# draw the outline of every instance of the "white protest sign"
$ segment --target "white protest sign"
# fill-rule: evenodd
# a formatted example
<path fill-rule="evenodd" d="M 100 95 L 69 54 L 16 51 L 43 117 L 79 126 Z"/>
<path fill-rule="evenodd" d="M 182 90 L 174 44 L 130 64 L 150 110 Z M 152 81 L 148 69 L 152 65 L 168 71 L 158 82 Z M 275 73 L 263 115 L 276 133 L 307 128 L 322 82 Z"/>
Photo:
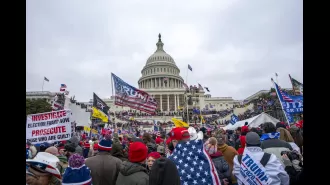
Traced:
<path fill-rule="evenodd" d="M 266 185 L 270 184 L 272 180 L 271 179 L 266 172 L 266 170 L 260 163 L 260 161 L 255 160 L 252 153 L 247 149 L 249 148 L 245 148 L 242 158 L 241 163 L 240 170 L 240 174 L 238 177 L 244 184 L 249 185 Z"/>
<path fill-rule="evenodd" d="M 32 114 L 27 116 L 26 131 L 26 140 L 33 144 L 47 142 L 52 142 L 66 140 L 70 139 L 72 131 L 71 126 L 71 110 L 60 110 L 58 111 L 48 112 L 36 114 Z"/>

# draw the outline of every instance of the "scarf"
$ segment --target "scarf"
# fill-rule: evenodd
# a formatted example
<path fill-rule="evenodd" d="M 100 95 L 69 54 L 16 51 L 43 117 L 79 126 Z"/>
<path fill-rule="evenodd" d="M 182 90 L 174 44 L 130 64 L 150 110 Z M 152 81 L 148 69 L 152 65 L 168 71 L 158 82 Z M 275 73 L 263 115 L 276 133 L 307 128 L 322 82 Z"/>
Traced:
<path fill-rule="evenodd" d="M 263 141 L 270 139 L 279 139 L 280 135 L 280 132 L 274 132 L 272 133 L 266 133 L 261 136 L 260 140 Z"/>

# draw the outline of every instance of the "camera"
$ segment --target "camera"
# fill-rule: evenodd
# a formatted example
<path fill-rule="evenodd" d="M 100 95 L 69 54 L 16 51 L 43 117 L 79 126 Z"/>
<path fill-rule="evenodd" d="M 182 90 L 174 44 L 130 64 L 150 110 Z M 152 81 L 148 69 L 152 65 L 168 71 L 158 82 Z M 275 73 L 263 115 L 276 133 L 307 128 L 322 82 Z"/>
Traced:
<path fill-rule="evenodd" d="M 299 155 L 297 152 L 293 151 L 281 151 L 281 155 L 282 157 L 285 153 L 287 155 L 290 160 L 290 161 L 295 160 L 300 160 Z"/>

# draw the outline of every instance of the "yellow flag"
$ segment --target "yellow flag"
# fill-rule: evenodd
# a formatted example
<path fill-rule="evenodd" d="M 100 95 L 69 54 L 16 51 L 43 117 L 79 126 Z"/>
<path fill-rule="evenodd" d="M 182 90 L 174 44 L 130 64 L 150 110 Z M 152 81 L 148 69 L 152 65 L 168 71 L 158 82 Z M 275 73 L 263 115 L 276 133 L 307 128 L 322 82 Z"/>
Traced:
<path fill-rule="evenodd" d="M 102 120 L 102 122 L 108 123 L 108 119 L 107 115 L 106 115 L 102 112 L 96 108 L 94 107 L 92 107 L 92 111 L 93 111 L 92 117 L 98 118 Z"/>
<path fill-rule="evenodd" d="M 190 126 L 186 123 L 182 121 L 175 118 L 172 118 L 173 124 L 174 122 L 175 127 L 188 127 Z"/>
<path fill-rule="evenodd" d="M 89 126 L 84 126 L 84 131 L 89 133 L 91 129 Z"/>
<path fill-rule="evenodd" d="M 98 131 L 95 129 L 91 129 L 92 133 L 94 134 L 98 134 Z"/>

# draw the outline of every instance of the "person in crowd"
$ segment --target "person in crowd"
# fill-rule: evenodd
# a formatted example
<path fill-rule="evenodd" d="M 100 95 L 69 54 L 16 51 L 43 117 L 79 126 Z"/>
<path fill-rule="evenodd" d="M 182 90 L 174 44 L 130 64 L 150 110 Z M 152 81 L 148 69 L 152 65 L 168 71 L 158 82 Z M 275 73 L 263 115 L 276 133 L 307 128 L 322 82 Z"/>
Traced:
<path fill-rule="evenodd" d="M 163 157 L 165 157 L 165 148 L 163 143 L 157 146 L 157 152 Z"/>
<path fill-rule="evenodd" d="M 296 145 L 293 138 L 290 133 L 286 128 L 280 127 L 278 129 L 277 127 L 277 132 L 281 133 L 280 134 L 280 138 L 279 139 L 286 142 L 290 144 L 293 149 L 294 150 L 295 150 L 300 154 L 301 154 L 300 152 L 300 148 Z"/>
<path fill-rule="evenodd" d="M 32 153 L 29 146 L 28 145 L 27 143 L 26 145 L 26 159 L 31 159 L 32 157 Z"/>
<path fill-rule="evenodd" d="M 300 149 L 301 155 L 303 152 L 302 148 L 303 146 L 303 138 L 302 129 L 298 128 L 298 127 L 294 125 L 289 128 L 290 133 L 292 136 L 294 140 L 294 141 L 296 144 Z"/>
<path fill-rule="evenodd" d="M 149 183 L 149 176 L 147 170 L 145 166 L 145 162 L 148 154 L 148 150 L 146 145 L 142 142 L 137 141 L 132 143 L 131 143 L 129 147 L 128 161 L 124 161 L 122 164 L 116 183 L 116 185 L 148 185 Z"/>
<path fill-rule="evenodd" d="M 63 174 L 65 170 L 68 166 L 68 162 L 67 157 L 63 156 L 58 153 L 58 149 L 56 147 L 52 146 L 48 148 L 44 151 L 51 154 L 52 154 L 58 158 L 60 162 L 59 162 L 57 167 L 61 174 Z"/>
<path fill-rule="evenodd" d="M 75 150 L 76 149 L 75 144 L 71 143 L 66 143 L 64 146 L 64 154 L 67 158 L 67 159 L 72 155 L 75 153 L 76 153 Z"/>
<path fill-rule="evenodd" d="M 173 128 L 169 133 L 169 137 L 167 141 L 168 147 L 171 153 L 174 150 L 179 141 L 188 141 L 190 140 L 190 136 L 188 130 L 185 128 L 179 127 L 175 127 L 177 128 Z"/>
<path fill-rule="evenodd" d="M 57 164 L 60 160 L 55 156 L 49 153 L 43 152 L 38 152 L 36 156 L 32 159 L 28 159 L 27 158 L 26 163 L 28 167 L 26 173 L 26 184 L 29 185 L 61 185 L 61 181 L 62 177 L 61 174 L 57 168 Z"/>
<path fill-rule="evenodd" d="M 36 148 L 31 142 L 27 142 L 27 144 L 29 148 L 29 149 L 31 152 L 31 158 L 34 158 L 35 157 L 37 153 L 37 149 Z"/>
<path fill-rule="evenodd" d="M 87 137 L 83 143 L 83 156 L 84 158 L 88 158 L 88 155 L 90 150 L 90 146 L 91 146 L 88 138 Z"/>
<path fill-rule="evenodd" d="M 147 158 L 147 164 L 148 170 L 150 170 L 155 161 L 161 157 L 161 155 L 157 152 L 153 152 L 149 153 L 149 154 Z"/>
<path fill-rule="evenodd" d="M 98 142 L 100 141 L 96 140 L 95 140 L 92 146 L 92 152 L 93 150 L 92 155 L 93 156 L 95 156 L 98 152 Z"/>
<path fill-rule="evenodd" d="M 151 168 L 149 178 L 149 184 L 152 185 L 181 185 L 180 178 L 176 165 L 169 159 L 167 158 L 163 158 L 161 157 L 155 161 Z"/>
<path fill-rule="evenodd" d="M 69 158 L 68 163 L 69 161 L 69 166 L 65 171 L 62 178 L 62 185 L 91 185 L 92 183 L 91 171 L 90 170 L 85 164 L 85 160 L 84 157 L 78 154 L 74 154 Z"/>
<path fill-rule="evenodd" d="M 85 163 L 87 167 L 91 170 L 92 182 L 93 185 L 114 185 L 117 179 L 121 165 L 122 161 L 119 159 L 111 155 L 112 145 L 111 135 L 110 134 L 106 134 L 103 139 L 99 142 L 98 147 L 98 151 L 97 155 L 89 158 L 87 158 Z"/>
<path fill-rule="evenodd" d="M 204 144 L 204 147 L 206 151 L 210 156 L 216 168 L 221 184 L 228 185 L 231 180 L 231 175 L 230 168 L 228 164 L 220 151 L 217 151 L 217 142 L 216 138 L 212 137 Z"/>
<path fill-rule="evenodd" d="M 271 180 L 271 183 L 268 185 L 289 185 L 289 175 L 288 175 L 279 159 L 273 154 L 266 153 L 262 151 L 260 147 L 261 143 L 260 138 L 258 134 L 254 132 L 250 132 L 246 134 L 246 150 L 248 150 L 250 154 L 252 159 L 256 161 L 259 161 L 261 165 L 265 168 L 265 172 Z M 241 178 L 245 179 L 244 178 L 241 173 L 240 169 L 243 156 L 241 155 L 237 155 L 234 159 L 234 168 L 233 173 L 237 179 L 238 183 L 238 184 L 242 184 Z"/>
<path fill-rule="evenodd" d="M 238 143 L 238 149 L 237 151 L 239 154 L 243 154 L 245 147 L 245 143 L 246 145 L 245 140 L 246 140 L 245 136 L 248 132 L 249 130 L 247 125 L 243 126 L 242 125 L 241 131 L 241 135 L 240 135 L 238 140 L 236 140 L 236 143 Z"/>
<path fill-rule="evenodd" d="M 112 156 L 116 157 L 122 161 L 127 161 L 128 159 L 127 160 L 127 156 L 124 155 L 123 148 L 121 144 L 119 143 L 113 143 L 111 153 Z"/>
<path fill-rule="evenodd" d="M 148 153 L 155 152 L 157 149 L 156 144 L 152 142 L 152 139 L 150 134 L 148 133 L 144 133 L 142 137 L 142 139 L 145 144 L 148 148 Z"/>
<path fill-rule="evenodd" d="M 50 144 L 47 142 L 43 142 L 45 143 L 41 143 L 39 147 L 39 152 L 45 152 L 45 151 L 49 146 L 50 148 Z"/>
<path fill-rule="evenodd" d="M 217 152 L 217 141 L 215 137 L 210 137 L 204 144 L 205 151 L 209 153 L 209 154 L 213 154 Z"/>
<path fill-rule="evenodd" d="M 81 146 L 79 146 L 79 141 L 77 137 L 75 136 L 72 137 L 68 140 L 67 140 L 66 144 L 72 143 L 75 148 L 75 153 L 79 154 L 83 156 L 83 151 Z"/>
<path fill-rule="evenodd" d="M 235 140 L 236 142 L 234 134 L 232 130 L 227 130 L 227 143 L 225 143 L 229 146 L 235 147 Z"/>
<path fill-rule="evenodd" d="M 281 153 L 283 151 L 289 151 L 293 150 L 293 149 L 290 144 L 286 142 L 279 139 L 280 135 L 277 131 L 276 133 L 276 128 L 274 124 L 270 122 L 266 122 L 263 126 L 263 133 L 264 133 L 261 138 L 261 147 L 263 150 L 265 152 L 273 154 L 282 162 L 282 158 Z"/>
<path fill-rule="evenodd" d="M 295 154 L 296 151 L 292 151 L 294 152 L 284 152 L 282 156 L 282 159 L 285 166 L 285 170 L 288 174 L 290 178 L 290 185 L 294 185 L 303 184 L 304 180 L 303 177 L 303 164 L 302 157 L 301 155 L 297 153 Z"/>
<path fill-rule="evenodd" d="M 234 134 L 235 138 L 234 136 L 235 145 L 235 149 L 238 150 L 240 143 L 238 142 L 236 142 L 239 138 L 241 135 L 241 127 L 237 127 L 237 129 L 235 131 L 235 136 Z"/>
<path fill-rule="evenodd" d="M 226 135 L 222 134 L 217 134 L 216 136 L 218 148 L 217 147 L 217 151 L 220 151 L 222 154 L 225 160 L 228 164 L 230 169 L 231 178 L 232 179 L 228 180 L 232 182 L 232 184 L 236 184 L 237 183 L 236 179 L 233 175 L 232 173 L 233 167 L 233 161 L 235 156 L 239 154 L 238 153 L 235 148 L 232 147 L 227 145 L 226 142 Z"/>

